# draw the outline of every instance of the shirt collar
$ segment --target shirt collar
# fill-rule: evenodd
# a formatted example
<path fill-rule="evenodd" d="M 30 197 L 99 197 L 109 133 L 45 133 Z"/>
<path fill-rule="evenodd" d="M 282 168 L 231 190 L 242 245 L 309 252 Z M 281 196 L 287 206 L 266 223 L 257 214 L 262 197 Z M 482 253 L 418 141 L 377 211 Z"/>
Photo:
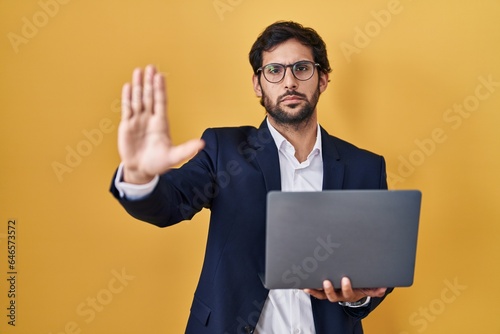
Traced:
<path fill-rule="evenodd" d="M 284 136 L 280 133 L 273 127 L 269 121 L 269 120 L 266 116 L 266 121 L 271 134 L 278 150 L 282 150 L 284 146 L 284 145 L 288 144 L 291 145 Z M 309 158 L 311 156 L 317 152 L 317 154 L 321 154 L 322 150 L 321 132 L 319 124 L 317 124 L 317 132 L 316 141 L 314 146 L 312 150 L 309 154 Z"/>

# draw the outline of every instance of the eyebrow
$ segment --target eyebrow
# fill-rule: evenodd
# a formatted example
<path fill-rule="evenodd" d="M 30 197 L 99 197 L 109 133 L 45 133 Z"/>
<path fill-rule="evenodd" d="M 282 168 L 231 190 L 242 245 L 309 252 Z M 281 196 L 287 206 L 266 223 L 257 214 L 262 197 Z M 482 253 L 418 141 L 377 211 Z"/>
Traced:
<path fill-rule="evenodd" d="M 301 60 L 300 60 L 287 64 L 276 62 L 272 62 L 262 65 L 262 67 L 273 64 L 277 64 L 286 66 L 295 64 L 301 62 L 305 61 L 315 63 L 315 62 L 316 61 L 307 59 L 303 59 Z"/>

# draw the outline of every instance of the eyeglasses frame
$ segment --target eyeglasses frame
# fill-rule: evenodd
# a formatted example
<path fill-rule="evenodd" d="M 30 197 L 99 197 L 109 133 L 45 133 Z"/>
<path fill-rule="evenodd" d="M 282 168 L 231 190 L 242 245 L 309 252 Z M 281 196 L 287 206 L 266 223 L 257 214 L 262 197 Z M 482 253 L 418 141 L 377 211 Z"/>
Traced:
<path fill-rule="evenodd" d="M 273 83 L 275 84 L 280 82 L 285 78 L 287 69 L 290 68 L 292 69 L 292 74 L 297 80 L 302 81 L 307 81 L 311 79 L 314 75 L 316 67 L 317 68 L 321 68 L 320 64 L 319 63 L 315 63 L 312 61 L 306 60 L 302 60 L 296 62 L 292 64 L 287 65 L 276 63 L 270 63 L 263 66 L 257 69 L 256 72 L 257 74 L 262 73 L 264 77 L 269 83 Z M 270 65 L 277 65 L 281 66 L 285 68 L 283 75 L 283 77 L 279 80 L 274 82 L 269 80 L 266 76 L 263 71 L 263 69 Z M 294 71 L 293 68 L 300 63 L 308 63 L 313 65 L 314 67 L 312 73 L 310 77 L 306 79 L 301 79 L 296 76 Z"/>

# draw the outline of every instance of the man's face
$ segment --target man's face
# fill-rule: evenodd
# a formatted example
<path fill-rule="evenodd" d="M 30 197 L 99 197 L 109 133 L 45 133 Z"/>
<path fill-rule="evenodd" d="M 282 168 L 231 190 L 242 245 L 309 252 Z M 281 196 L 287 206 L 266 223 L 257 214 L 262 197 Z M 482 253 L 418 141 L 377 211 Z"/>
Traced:
<path fill-rule="evenodd" d="M 328 75 L 321 72 L 316 69 L 314 74 L 308 81 L 302 81 L 295 78 L 292 72 L 292 68 L 288 67 L 286 71 L 285 76 L 279 83 L 271 83 L 266 80 L 261 72 L 260 77 L 260 83 L 258 75 L 254 75 L 253 79 L 254 89 L 257 96 L 261 98 L 261 103 L 265 108 L 269 117 L 277 123 L 284 125 L 298 125 L 313 118 L 316 120 L 316 106 L 320 94 L 326 89 L 328 82 Z M 263 66 L 272 63 L 278 63 L 284 65 L 290 65 L 303 60 L 314 62 L 312 51 L 309 47 L 305 46 L 295 39 L 291 39 L 277 46 L 269 52 L 263 52 Z"/>

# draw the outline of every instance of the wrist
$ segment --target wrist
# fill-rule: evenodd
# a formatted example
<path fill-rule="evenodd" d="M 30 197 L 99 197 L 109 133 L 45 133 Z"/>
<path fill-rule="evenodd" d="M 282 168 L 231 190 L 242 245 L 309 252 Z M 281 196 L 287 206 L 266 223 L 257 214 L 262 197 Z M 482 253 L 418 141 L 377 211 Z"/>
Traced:
<path fill-rule="evenodd" d="M 151 175 L 140 172 L 139 171 L 130 169 L 125 166 L 124 165 L 123 172 L 123 181 L 127 183 L 140 185 L 141 184 L 146 184 L 152 181 L 155 177 L 155 175 Z"/>

